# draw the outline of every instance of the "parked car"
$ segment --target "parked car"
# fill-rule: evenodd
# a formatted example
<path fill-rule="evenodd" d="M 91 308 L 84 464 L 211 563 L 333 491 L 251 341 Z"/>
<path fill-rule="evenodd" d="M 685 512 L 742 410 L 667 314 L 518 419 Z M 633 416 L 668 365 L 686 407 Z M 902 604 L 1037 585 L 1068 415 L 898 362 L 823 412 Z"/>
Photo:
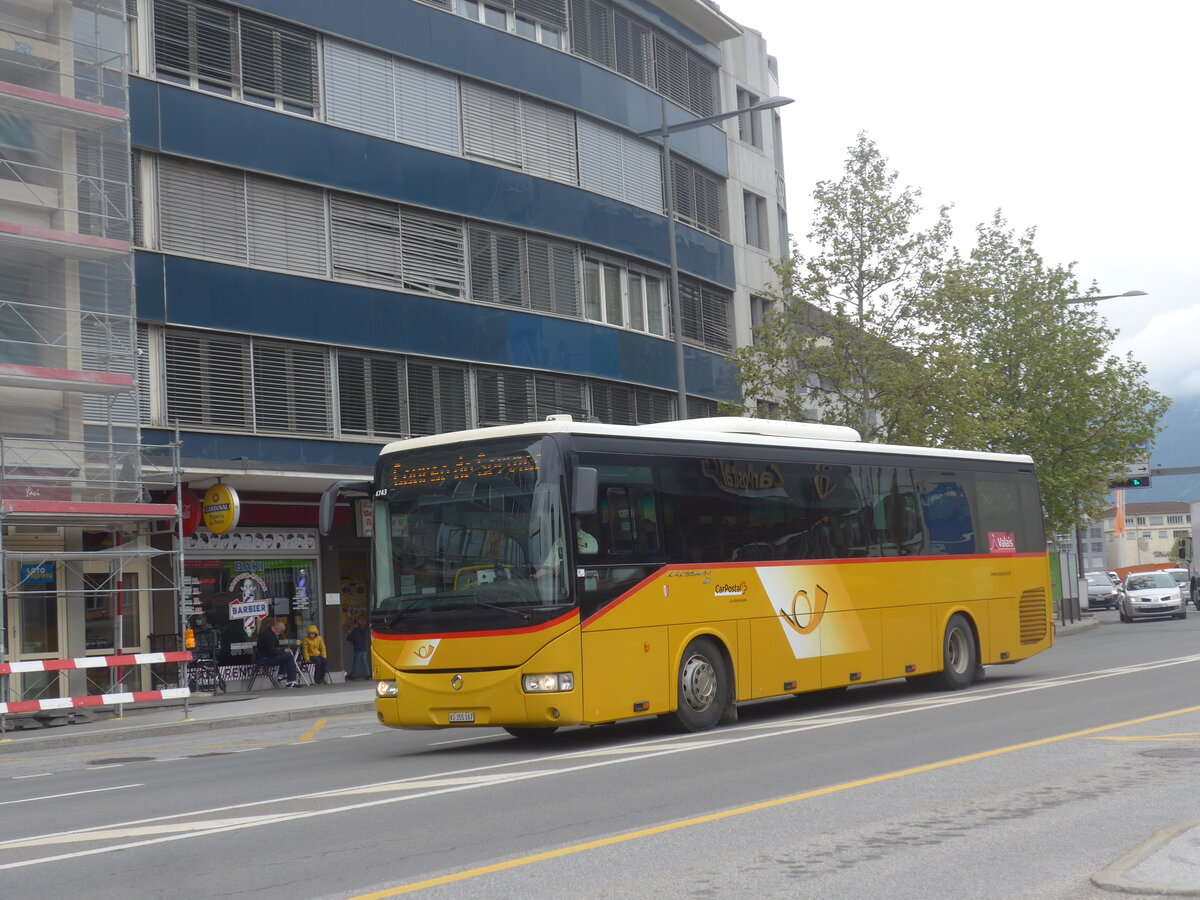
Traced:
<path fill-rule="evenodd" d="M 1085 574 L 1087 585 L 1087 609 L 1094 609 L 1101 608 L 1108 609 L 1117 609 L 1122 590 L 1113 583 L 1106 572 L 1094 572 Z"/>
<path fill-rule="evenodd" d="M 1160 570 L 1130 574 L 1126 579 L 1123 593 L 1118 605 L 1121 621 L 1131 622 L 1138 618 L 1164 616 L 1182 619 L 1186 618 L 1187 613 L 1181 589 L 1169 573 Z"/>

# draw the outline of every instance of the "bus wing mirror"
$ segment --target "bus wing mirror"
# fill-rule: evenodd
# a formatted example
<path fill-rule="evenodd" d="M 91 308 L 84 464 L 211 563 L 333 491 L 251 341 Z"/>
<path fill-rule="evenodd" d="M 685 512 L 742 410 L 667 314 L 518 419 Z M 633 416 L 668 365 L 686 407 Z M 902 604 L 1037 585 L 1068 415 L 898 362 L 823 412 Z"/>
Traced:
<path fill-rule="evenodd" d="M 339 481 L 330 485 L 322 495 L 319 508 L 319 533 L 324 537 L 332 531 L 335 508 L 341 494 L 346 493 L 369 495 L 373 486 L 370 482 L 356 481 Z"/>
<path fill-rule="evenodd" d="M 574 488 L 571 513 L 575 515 L 590 515 L 595 513 L 597 508 L 598 480 L 598 469 L 590 467 L 577 467 L 574 472 Z"/>

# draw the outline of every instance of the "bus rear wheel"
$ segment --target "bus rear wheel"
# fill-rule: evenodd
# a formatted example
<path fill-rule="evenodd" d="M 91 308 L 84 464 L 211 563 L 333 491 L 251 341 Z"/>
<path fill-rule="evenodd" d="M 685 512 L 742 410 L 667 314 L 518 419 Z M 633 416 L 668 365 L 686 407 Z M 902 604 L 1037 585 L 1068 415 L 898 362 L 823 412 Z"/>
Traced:
<path fill-rule="evenodd" d="M 943 640 L 943 670 L 930 676 L 934 686 L 946 690 L 958 690 L 968 687 L 975 679 L 978 667 L 978 660 L 973 630 L 967 617 L 960 613 L 952 616 L 947 624 Z"/>
<path fill-rule="evenodd" d="M 704 731 L 713 728 L 721 719 L 729 699 L 729 678 L 724 657 L 713 641 L 706 638 L 696 638 L 687 645 L 683 654 L 677 679 L 677 708 L 674 715 L 674 721 L 679 730 L 690 732 Z"/>

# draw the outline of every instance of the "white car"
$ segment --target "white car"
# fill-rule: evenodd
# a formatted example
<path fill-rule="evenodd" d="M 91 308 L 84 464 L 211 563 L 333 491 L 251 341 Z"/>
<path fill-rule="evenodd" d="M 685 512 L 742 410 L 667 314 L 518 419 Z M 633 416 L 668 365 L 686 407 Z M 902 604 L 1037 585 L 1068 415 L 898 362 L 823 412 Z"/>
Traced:
<path fill-rule="evenodd" d="M 1118 609 L 1121 621 L 1131 622 L 1138 618 L 1157 616 L 1170 616 L 1181 619 L 1186 618 L 1187 613 L 1181 590 L 1172 576 L 1164 571 L 1151 571 L 1131 574 L 1126 578 L 1123 595 L 1119 601 Z"/>

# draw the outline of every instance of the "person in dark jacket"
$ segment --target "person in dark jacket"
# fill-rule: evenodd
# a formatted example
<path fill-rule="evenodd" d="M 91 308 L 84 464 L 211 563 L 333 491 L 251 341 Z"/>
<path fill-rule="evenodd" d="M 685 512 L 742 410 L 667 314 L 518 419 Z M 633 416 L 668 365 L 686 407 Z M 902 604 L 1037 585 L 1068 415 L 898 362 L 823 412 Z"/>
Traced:
<path fill-rule="evenodd" d="M 362 672 L 361 678 L 365 680 L 371 678 L 371 669 L 369 656 L 370 634 L 364 623 L 360 617 L 355 627 L 346 636 L 351 645 L 353 653 L 352 665 L 350 671 L 347 675 L 347 680 L 355 680 L 361 666 Z"/>
<path fill-rule="evenodd" d="M 256 648 L 256 664 L 277 665 L 281 676 L 286 676 L 286 687 L 293 688 L 300 687 L 295 659 L 290 649 L 281 646 L 279 636 L 284 630 L 284 623 L 278 619 L 260 633 Z"/>

